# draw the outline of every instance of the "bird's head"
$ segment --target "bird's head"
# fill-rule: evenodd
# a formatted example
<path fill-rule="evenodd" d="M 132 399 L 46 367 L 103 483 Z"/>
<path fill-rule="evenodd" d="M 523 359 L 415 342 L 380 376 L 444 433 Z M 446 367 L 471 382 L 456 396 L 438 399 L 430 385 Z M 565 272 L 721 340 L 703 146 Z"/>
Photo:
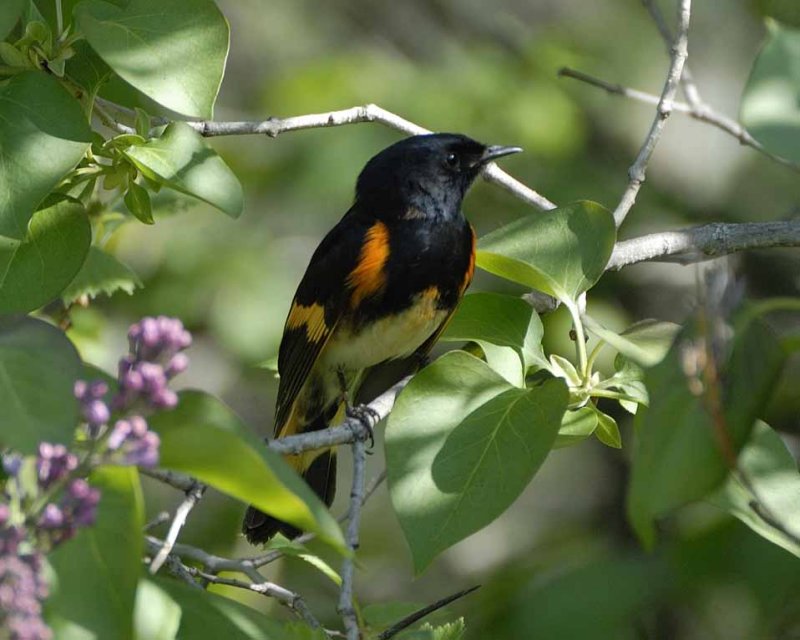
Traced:
<path fill-rule="evenodd" d="M 386 212 L 390 215 L 404 216 L 413 209 L 419 215 L 448 218 L 459 214 L 462 200 L 467 190 L 485 165 L 498 158 L 522 151 L 519 147 L 487 146 L 461 134 L 438 133 L 409 137 L 388 147 L 373 157 L 362 171 L 357 181 L 356 198 L 362 205 Z"/>

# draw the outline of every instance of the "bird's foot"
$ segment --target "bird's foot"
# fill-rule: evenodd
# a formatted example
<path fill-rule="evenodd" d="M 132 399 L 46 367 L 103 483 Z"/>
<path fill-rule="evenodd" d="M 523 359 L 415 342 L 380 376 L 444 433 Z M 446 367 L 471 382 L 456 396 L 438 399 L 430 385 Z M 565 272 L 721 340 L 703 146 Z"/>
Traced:
<path fill-rule="evenodd" d="M 346 410 L 346 414 L 348 418 L 358 420 L 368 433 L 370 442 L 369 449 L 374 448 L 374 433 L 373 426 L 377 424 L 381 418 L 380 414 L 376 410 L 365 404 L 353 405 L 348 404 Z"/>

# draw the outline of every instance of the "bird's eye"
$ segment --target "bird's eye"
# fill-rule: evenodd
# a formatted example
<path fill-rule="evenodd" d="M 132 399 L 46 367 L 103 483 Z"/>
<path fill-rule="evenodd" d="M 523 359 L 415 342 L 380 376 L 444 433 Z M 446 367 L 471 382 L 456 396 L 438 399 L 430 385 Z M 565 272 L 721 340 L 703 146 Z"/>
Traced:
<path fill-rule="evenodd" d="M 459 162 L 457 155 L 453 153 L 449 153 L 445 158 L 445 162 L 448 167 L 454 168 L 458 167 Z"/>

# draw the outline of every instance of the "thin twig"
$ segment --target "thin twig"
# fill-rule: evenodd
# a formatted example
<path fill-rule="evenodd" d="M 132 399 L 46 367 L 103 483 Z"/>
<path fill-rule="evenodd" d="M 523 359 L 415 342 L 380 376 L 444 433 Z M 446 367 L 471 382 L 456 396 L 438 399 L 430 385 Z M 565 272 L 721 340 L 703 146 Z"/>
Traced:
<path fill-rule="evenodd" d="M 687 229 L 655 233 L 617 243 L 607 266 L 607 270 L 618 270 L 626 266 L 647 261 L 667 261 L 688 264 L 749 249 L 780 247 L 800 247 L 800 220 L 754 223 L 712 223 Z"/>
<path fill-rule="evenodd" d="M 143 467 L 139 467 L 139 473 L 168 485 L 185 493 L 191 490 L 197 484 L 197 480 L 185 474 L 179 472 L 161 469 L 154 469 Z"/>
<path fill-rule="evenodd" d="M 410 381 L 411 376 L 407 376 L 368 404 L 369 411 L 358 417 L 349 417 L 337 426 L 306 433 L 289 436 L 268 441 L 268 446 L 270 450 L 283 455 L 289 455 L 301 453 L 307 451 L 345 444 L 350 444 L 357 440 L 366 440 L 369 436 L 369 429 L 374 429 L 378 422 L 388 416 L 398 394 Z"/>
<path fill-rule="evenodd" d="M 348 640 L 360 640 L 360 631 L 358 617 L 354 604 L 353 588 L 355 553 L 359 546 L 359 535 L 360 513 L 364 498 L 366 457 L 366 443 L 362 440 L 357 440 L 352 444 L 353 460 L 353 478 L 350 502 L 349 519 L 346 534 L 346 543 L 352 554 L 343 560 L 341 572 L 342 581 L 340 591 L 340 596 L 337 609 L 343 621 Z"/>
<path fill-rule="evenodd" d="M 769 151 L 746 130 L 740 123 L 729 117 L 717 112 L 706 103 L 701 101 L 693 103 L 674 102 L 672 106 L 674 112 L 682 113 L 696 120 L 710 125 L 730 135 L 739 141 L 742 145 L 750 147 L 770 159 L 795 171 L 800 172 L 800 164 Z M 559 70 L 558 75 L 562 77 L 571 78 L 599 88 L 613 95 L 617 95 L 638 101 L 646 104 L 657 105 L 659 101 L 659 97 L 652 94 L 615 83 L 611 83 L 581 71 L 565 67 Z"/>
<path fill-rule="evenodd" d="M 197 482 L 187 491 L 184 499 L 176 510 L 174 518 L 162 547 L 154 557 L 149 569 L 151 574 L 155 574 L 164 563 L 175 544 L 178 536 L 189 514 L 202 497 L 206 490 L 206 485 Z"/>
<path fill-rule="evenodd" d="M 146 532 L 169 521 L 170 517 L 169 512 L 165 511 L 161 511 L 150 521 L 144 525 L 143 530 Z"/>
<path fill-rule="evenodd" d="M 470 588 L 452 594 L 414 612 L 403 618 L 379 634 L 376 640 L 388 640 L 426 616 L 479 589 L 481 585 L 477 585 Z"/>
<path fill-rule="evenodd" d="M 691 7 L 691 0 L 680 0 L 678 12 L 678 34 L 671 49 L 671 59 L 668 74 L 659 101 L 656 114 L 647 137 L 642 145 L 635 161 L 628 171 L 629 181 L 620 201 L 614 212 L 614 217 L 617 227 L 621 225 L 635 202 L 638 192 L 645 180 L 647 166 L 664 128 L 667 119 L 671 113 L 674 100 L 688 53 L 688 35 Z"/>

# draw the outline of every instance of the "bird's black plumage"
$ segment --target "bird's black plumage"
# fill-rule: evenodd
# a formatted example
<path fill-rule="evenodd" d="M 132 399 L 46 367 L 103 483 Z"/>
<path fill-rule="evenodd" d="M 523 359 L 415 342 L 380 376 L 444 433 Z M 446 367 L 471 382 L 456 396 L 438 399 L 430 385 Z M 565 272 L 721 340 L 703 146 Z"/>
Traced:
<path fill-rule="evenodd" d="M 471 280 L 474 267 L 475 233 L 460 211 L 466 191 L 488 161 L 520 150 L 514 147 L 489 147 L 460 134 L 431 134 L 403 139 L 371 158 L 358 177 L 354 204 L 317 247 L 298 287 L 286 324 L 279 352 L 280 379 L 275 420 L 275 437 L 321 429 L 340 417 L 347 397 L 353 397 L 366 369 L 391 359 L 427 353 L 451 316 Z M 335 450 L 309 452 L 286 458 L 329 506 L 335 491 Z M 279 530 L 292 537 L 298 530 L 250 506 L 243 522 L 243 532 L 252 543 L 264 542 Z"/>

